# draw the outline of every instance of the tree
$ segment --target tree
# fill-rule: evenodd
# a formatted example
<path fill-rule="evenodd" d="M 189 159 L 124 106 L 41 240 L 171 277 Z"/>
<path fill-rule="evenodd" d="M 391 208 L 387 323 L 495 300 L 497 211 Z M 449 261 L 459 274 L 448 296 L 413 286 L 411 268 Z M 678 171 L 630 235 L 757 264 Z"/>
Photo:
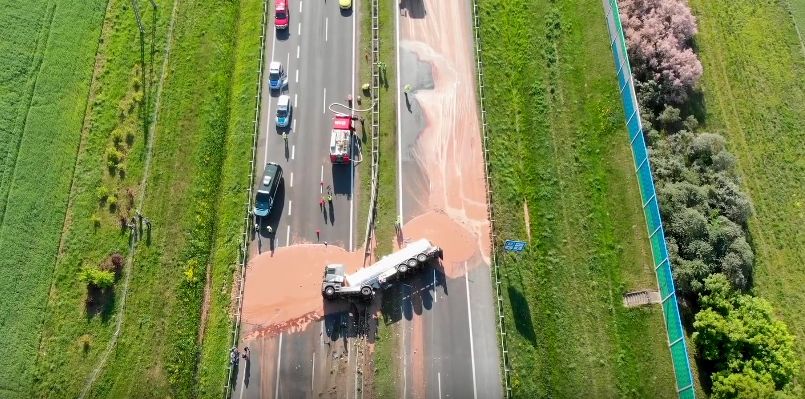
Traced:
<path fill-rule="evenodd" d="M 725 216 L 732 221 L 740 225 L 745 225 L 753 213 L 753 208 L 750 200 L 740 188 L 733 178 L 723 173 L 714 173 L 711 178 L 711 186 L 710 199 L 711 207 L 718 210 L 720 214 Z"/>
<path fill-rule="evenodd" d="M 711 399 L 760 399 L 769 398 L 774 397 L 775 387 L 770 375 L 766 374 L 760 374 L 751 369 L 740 372 L 734 373 L 723 371 L 716 373 L 712 376 L 712 382 Z"/>
<path fill-rule="evenodd" d="M 683 208 L 682 210 L 671 215 L 668 231 L 676 238 L 681 247 L 684 247 L 693 241 L 702 239 L 707 236 L 707 220 L 703 214 L 697 210 L 692 208 Z"/>
<path fill-rule="evenodd" d="M 659 91 L 651 89 L 657 102 L 645 104 L 653 108 L 660 108 L 661 103 L 680 103 L 684 102 L 690 89 L 696 85 L 702 74 L 702 66 L 689 44 L 692 38 L 697 32 L 696 21 L 686 3 L 680 0 L 620 0 L 621 19 L 627 41 L 627 49 L 637 80 L 645 82 L 654 80 Z"/>
<path fill-rule="evenodd" d="M 771 305 L 763 299 L 743 294 L 737 294 L 725 276 L 717 273 L 712 275 L 705 280 L 704 295 L 699 299 L 703 309 L 695 315 L 693 340 L 702 358 L 711 364 L 714 370 L 713 379 L 714 397 L 728 398 L 741 397 L 741 392 L 746 393 L 747 397 L 769 391 L 769 381 L 773 391 L 779 391 L 787 387 L 799 366 L 797 356 L 794 350 L 794 337 L 789 333 L 785 324 L 774 318 Z"/>

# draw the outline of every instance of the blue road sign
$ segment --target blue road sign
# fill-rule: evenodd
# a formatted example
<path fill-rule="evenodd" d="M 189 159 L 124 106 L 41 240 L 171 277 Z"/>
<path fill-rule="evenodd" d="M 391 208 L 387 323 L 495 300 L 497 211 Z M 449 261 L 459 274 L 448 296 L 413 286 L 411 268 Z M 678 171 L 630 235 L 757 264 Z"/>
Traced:
<path fill-rule="evenodd" d="M 509 240 L 505 240 L 504 245 L 504 250 L 514 252 L 522 252 L 525 248 L 526 244 L 527 243 L 523 241 Z"/>

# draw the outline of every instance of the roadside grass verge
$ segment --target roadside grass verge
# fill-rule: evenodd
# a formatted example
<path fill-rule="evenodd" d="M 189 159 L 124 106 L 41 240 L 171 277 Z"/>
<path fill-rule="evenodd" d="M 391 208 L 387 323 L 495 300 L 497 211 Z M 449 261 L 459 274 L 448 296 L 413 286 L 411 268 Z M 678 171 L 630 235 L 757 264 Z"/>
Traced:
<path fill-rule="evenodd" d="M 3 4 L 0 8 L 2 45 L 0 111 L 3 115 L 0 142 L 0 252 L 0 333 L 3 343 L 0 347 L 0 397 L 29 397 L 35 373 L 36 350 L 39 342 L 44 310 L 65 214 L 92 69 L 105 8 L 106 1 L 88 1 L 76 2 L 58 1 L 53 4 L 25 3 Z"/>
<path fill-rule="evenodd" d="M 503 276 L 504 310 L 508 321 L 507 337 L 512 368 L 513 397 L 521 398 L 556 397 L 675 397 L 674 376 L 660 307 L 624 309 L 621 294 L 634 289 L 656 289 L 656 281 L 618 93 L 601 3 L 585 0 L 546 2 L 479 0 L 489 137 L 489 157 L 497 238 L 527 240 L 526 228 L 532 237 L 525 254 L 502 254 L 498 259 Z M 531 223 L 525 226 L 524 203 Z"/>
<path fill-rule="evenodd" d="M 245 0 L 240 2 L 235 49 L 235 55 L 229 103 L 229 133 L 226 145 L 226 157 L 224 161 L 215 229 L 210 278 L 209 307 L 206 323 L 202 328 L 203 337 L 197 379 L 197 397 L 223 397 L 229 363 L 228 349 L 232 339 L 232 286 L 234 274 L 237 270 L 241 237 L 244 227 L 249 180 L 254 127 L 254 115 L 256 104 L 260 48 L 262 44 L 260 38 L 263 8 L 263 0 Z"/>
<path fill-rule="evenodd" d="M 137 244 L 121 336 L 89 396 L 112 397 L 178 397 L 219 396 L 226 380 L 226 348 L 230 335 L 229 312 L 230 290 L 248 182 L 257 59 L 262 1 L 252 0 L 239 3 L 180 1 L 159 113 L 143 213 L 152 221 L 153 231 Z M 109 35 L 103 39 L 104 57 L 85 146 L 77 169 L 82 177 L 77 179 L 64 253 L 52 291 L 47 340 L 43 341 L 39 368 L 44 379 L 38 389 L 40 396 L 76 396 L 112 334 L 115 318 L 120 316 L 120 292 L 99 316 L 84 313 L 85 287 L 76 281 L 75 272 L 83 264 L 96 263 L 111 251 L 127 249 L 128 240 L 107 208 L 99 208 L 96 189 L 102 184 L 139 193 L 145 157 L 145 131 L 137 135 L 125 156 L 126 176 L 110 182 L 105 149 L 118 130 L 138 126 L 139 121 L 120 117 L 120 110 L 137 90 L 132 77 L 141 75 L 139 37 L 128 1 L 119 0 L 107 20 Z M 161 0 L 156 17 L 140 2 L 146 27 L 156 26 L 147 35 L 146 58 L 147 84 L 153 86 L 159 79 L 173 1 Z M 207 326 L 199 329 L 207 267 L 212 278 Z M 143 95 L 153 112 L 155 86 Z"/>
<path fill-rule="evenodd" d="M 223 1 L 203 2 L 180 1 L 169 64 L 159 117 L 144 212 L 153 222 L 152 246 L 140 245 L 136 253 L 122 336 L 91 394 L 103 397 L 135 397 L 152 396 L 195 397 L 197 364 L 200 351 L 198 337 L 206 268 L 211 261 L 219 207 L 222 172 L 228 149 L 233 68 L 236 59 L 233 39 L 238 31 L 240 4 Z"/>
<path fill-rule="evenodd" d="M 698 19 L 699 31 L 696 40 L 704 70 L 702 82 L 706 111 L 705 130 L 722 133 L 737 159 L 738 172 L 754 205 L 755 215 L 749 222 L 749 230 L 756 255 L 754 289 L 757 294 L 769 300 L 797 338 L 797 347 L 801 358 L 805 358 L 805 265 L 805 194 L 805 90 L 805 60 L 790 17 L 782 5 L 775 2 L 759 3 L 743 0 L 726 3 L 709 0 L 691 0 L 691 5 Z M 805 382 L 805 362 L 798 373 L 798 381 Z M 805 2 L 791 2 L 799 5 L 800 17 L 805 9 Z"/>
<path fill-rule="evenodd" d="M 375 258 L 379 258 L 392 252 L 392 245 L 394 237 L 394 227 L 397 217 L 397 163 L 396 80 L 395 23 L 396 2 L 380 0 L 379 5 L 379 15 L 380 61 L 386 64 L 385 74 L 381 74 L 379 94 L 379 145 L 377 207 L 374 235 L 376 246 Z M 376 397 L 397 397 L 396 385 L 397 364 L 394 360 L 397 344 L 394 325 L 378 322 L 378 338 L 374 347 L 374 363 L 373 390 Z M 360 174 L 360 202 L 359 221 L 364 221 L 362 230 L 365 236 L 365 222 L 368 215 L 371 192 L 371 142 L 370 113 L 365 113 L 366 134 L 361 136 L 364 152 L 363 169 Z M 360 38 L 359 55 L 360 83 L 371 83 L 371 16 L 370 1 L 360 1 Z M 387 290 L 382 299 L 384 305 L 398 302 L 399 298 Z M 386 313 L 384 306 L 380 313 Z"/>
<path fill-rule="evenodd" d="M 167 0 L 158 1 L 161 12 L 153 13 L 151 7 L 142 7 L 142 17 L 146 30 L 143 52 L 133 10 L 127 0 L 111 0 L 104 20 L 94 64 L 94 78 L 90 88 L 86 116 L 80 130 L 81 134 L 71 192 L 47 307 L 37 362 L 36 396 L 65 397 L 77 396 L 112 336 L 121 298 L 121 290 L 116 290 L 101 303 L 87 306 L 87 286 L 76 278 L 82 266 L 97 266 L 115 252 L 128 256 L 129 237 L 119 218 L 134 216 L 135 199 L 139 195 L 145 155 L 146 132 L 143 117 L 154 105 L 157 84 L 162 63 L 165 38 L 172 3 Z M 111 149 L 118 151 L 122 157 L 114 168 L 110 168 L 107 153 Z M 105 200 L 98 195 L 105 192 Z"/>

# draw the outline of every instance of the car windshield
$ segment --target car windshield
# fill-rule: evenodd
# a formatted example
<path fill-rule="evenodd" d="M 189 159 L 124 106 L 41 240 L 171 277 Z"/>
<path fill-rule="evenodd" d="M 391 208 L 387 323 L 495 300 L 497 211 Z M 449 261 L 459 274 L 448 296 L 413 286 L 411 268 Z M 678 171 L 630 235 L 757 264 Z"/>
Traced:
<path fill-rule="evenodd" d="M 287 116 L 288 112 L 287 109 L 282 108 L 278 108 L 277 111 L 277 116 L 279 117 L 283 117 Z"/>
<path fill-rule="evenodd" d="M 269 193 L 261 191 L 258 191 L 256 196 L 255 203 L 255 207 L 259 209 L 267 209 L 270 201 L 270 197 Z"/>
<path fill-rule="evenodd" d="M 269 74 L 269 79 L 272 80 L 279 80 L 280 76 L 279 72 L 277 71 L 271 71 Z"/>
<path fill-rule="evenodd" d="M 286 17 L 286 12 L 283 10 L 280 10 L 276 11 L 276 18 L 279 19 L 285 19 Z"/>

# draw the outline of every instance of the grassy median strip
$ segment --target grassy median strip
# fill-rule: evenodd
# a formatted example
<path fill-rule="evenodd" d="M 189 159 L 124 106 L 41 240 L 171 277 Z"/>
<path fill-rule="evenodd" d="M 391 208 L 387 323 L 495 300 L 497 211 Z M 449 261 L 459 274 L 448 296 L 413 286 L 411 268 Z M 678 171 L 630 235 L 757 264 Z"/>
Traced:
<path fill-rule="evenodd" d="M 391 253 L 394 234 L 394 224 L 397 218 L 397 157 L 396 136 L 397 132 L 396 113 L 396 77 L 395 20 L 396 2 L 380 0 L 379 8 L 380 61 L 386 65 L 385 73 L 381 75 L 381 83 L 379 93 L 379 107 L 380 118 L 377 214 L 375 222 L 375 235 L 378 257 Z M 397 343 L 393 327 L 381 321 L 378 326 L 378 336 L 374 349 L 374 364 L 373 389 L 377 397 L 393 397 L 397 395 L 396 388 L 397 364 L 393 361 Z M 360 3 L 360 83 L 371 83 L 371 4 L 369 0 L 365 0 Z M 365 223 L 371 191 L 371 144 L 370 115 L 366 112 L 366 133 L 362 137 L 364 160 L 360 177 L 361 190 L 359 220 L 363 225 L 362 230 L 365 234 Z M 394 294 L 386 292 L 383 297 L 383 304 L 396 303 Z"/>
<path fill-rule="evenodd" d="M 526 252 L 518 255 L 506 254 L 498 258 L 503 275 L 504 311 L 507 317 L 509 353 L 511 357 L 513 394 L 518 398 L 557 397 L 675 397 L 674 378 L 661 311 L 658 307 L 627 309 L 622 305 L 622 294 L 633 289 L 657 289 L 624 123 L 601 2 L 586 0 L 545 2 L 480 0 L 485 89 L 489 129 L 490 169 L 498 239 L 528 239 L 527 229 L 531 238 Z"/>
<path fill-rule="evenodd" d="M 30 388 L 36 375 L 35 362 L 43 316 L 66 209 L 92 72 L 92 67 L 105 10 L 106 1 L 2 2 L 0 6 L 0 50 L 4 54 L 0 60 L 0 156 L 0 338 L 0 398 L 31 397 Z"/>
<path fill-rule="evenodd" d="M 699 32 L 696 39 L 704 69 L 702 84 L 707 101 L 705 129 L 723 134 L 737 159 L 738 171 L 753 202 L 756 216 L 749 221 L 749 229 L 756 255 L 755 292 L 770 301 L 796 337 L 800 358 L 805 358 L 805 271 L 805 233 L 801 227 L 805 221 L 803 189 L 805 185 L 805 151 L 802 144 L 805 139 L 805 60 L 791 19 L 781 3 L 759 3 L 743 0 L 726 3 L 708 0 L 691 0 L 691 5 L 698 18 Z M 801 383 L 805 377 L 805 363 L 801 363 L 798 378 Z M 805 6 L 799 6 L 801 17 Z"/>

